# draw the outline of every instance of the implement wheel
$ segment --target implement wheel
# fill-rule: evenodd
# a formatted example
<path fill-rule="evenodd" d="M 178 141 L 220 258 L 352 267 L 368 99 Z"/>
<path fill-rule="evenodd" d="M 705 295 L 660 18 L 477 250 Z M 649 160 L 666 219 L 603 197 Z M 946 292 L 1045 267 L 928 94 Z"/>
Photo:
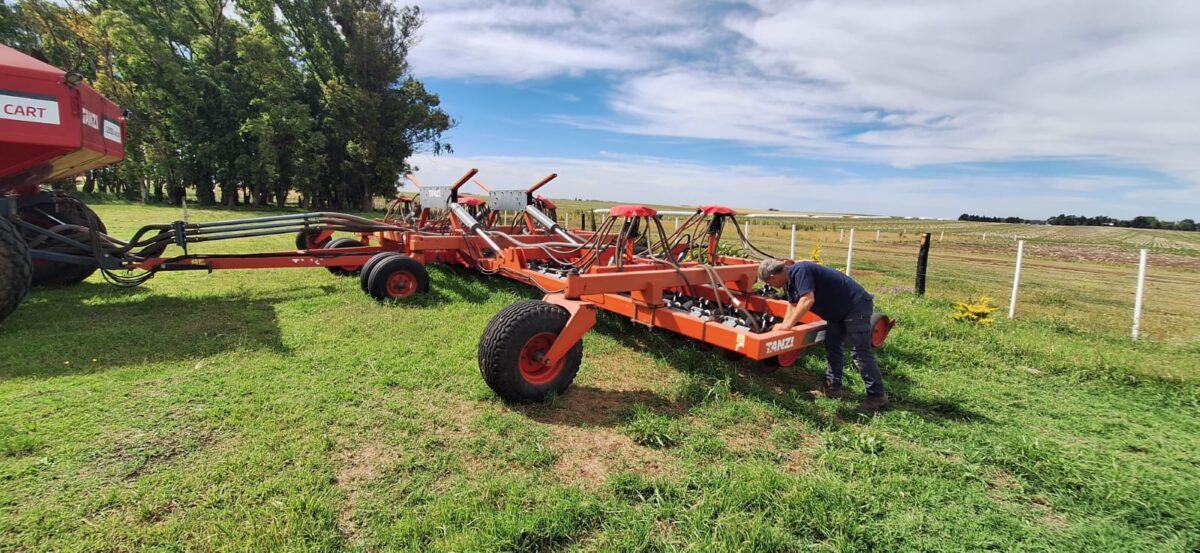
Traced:
<path fill-rule="evenodd" d="M 295 238 L 296 250 L 304 250 L 323 249 L 330 241 L 330 237 L 327 237 L 323 240 L 318 240 L 324 230 L 317 228 L 307 228 L 309 229 L 299 231 Z"/>
<path fill-rule="evenodd" d="M 374 266 L 383 260 L 400 254 L 393 252 L 383 252 L 375 255 L 365 264 L 360 272 L 360 287 L 364 293 L 370 294 L 369 287 L 369 278 Z"/>
<path fill-rule="evenodd" d="M 67 196 L 60 196 L 54 198 L 53 209 L 49 203 L 36 204 L 20 210 L 18 216 L 26 222 L 48 229 L 60 226 L 60 222 L 69 225 L 91 228 L 102 234 L 107 234 L 106 225 L 92 209 L 79 201 Z M 33 284 L 72 285 L 83 281 L 97 270 L 96 265 L 84 265 L 43 260 L 36 260 L 33 266 Z M 27 239 L 40 241 L 34 248 L 66 254 L 90 256 L 91 252 L 82 252 L 77 248 L 39 235 L 27 233 Z M 91 242 L 91 232 L 76 229 L 68 230 L 63 229 L 59 234 L 90 246 Z"/>
<path fill-rule="evenodd" d="M 405 299 L 417 293 L 426 293 L 429 289 L 429 278 L 426 268 L 418 261 L 402 254 L 392 254 L 382 259 L 371 258 L 377 262 L 369 269 L 367 293 L 378 301 L 397 300 Z"/>
<path fill-rule="evenodd" d="M 330 241 L 323 246 L 323 249 L 330 249 L 347 248 L 362 247 L 365 245 L 360 241 L 348 238 L 339 238 Z M 358 274 L 362 268 L 361 266 L 358 267 L 328 267 L 329 272 L 335 275 L 342 276 L 353 276 Z"/>
<path fill-rule="evenodd" d="M 505 400 L 518 403 L 539 402 L 552 393 L 561 393 L 571 384 L 579 369 L 583 352 L 582 339 L 570 349 L 565 357 L 553 365 L 546 365 L 541 361 L 571 317 L 564 307 L 538 300 L 521 300 L 503 309 L 492 318 L 485 330 L 478 349 L 478 361 L 481 372 L 489 387 Z"/>
<path fill-rule="evenodd" d="M 874 312 L 871 319 L 872 339 L 872 347 L 879 348 L 883 345 L 891 329 L 894 325 L 895 321 L 884 314 L 879 312 Z"/>
<path fill-rule="evenodd" d="M 801 360 L 806 353 L 806 350 L 796 350 L 786 352 L 774 357 L 765 359 L 755 365 L 756 371 L 761 374 L 772 374 L 784 367 L 791 367 Z"/>
<path fill-rule="evenodd" d="M 0 217 L 0 320 L 6 318 L 21 302 L 29 290 L 32 283 L 32 261 L 26 244 L 14 225 L 4 217 Z"/>

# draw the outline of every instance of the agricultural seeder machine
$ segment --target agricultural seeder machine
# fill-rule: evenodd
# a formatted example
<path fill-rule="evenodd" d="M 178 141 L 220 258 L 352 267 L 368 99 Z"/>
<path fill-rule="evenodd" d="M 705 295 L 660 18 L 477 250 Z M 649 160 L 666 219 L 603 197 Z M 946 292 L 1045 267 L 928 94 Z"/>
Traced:
<path fill-rule="evenodd" d="M 400 302 L 431 288 L 426 265 L 436 263 L 465 267 L 484 275 L 502 277 L 537 288 L 544 298 L 520 301 L 496 313 L 485 329 L 478 346 L 478 366 L 488 385 L 506 401 L 538 401 L 571 385 L 583 356 L 582 340 L 602 310 L 647 327 L 669 331 L 723 351 L 732 358 L 751 358 L 765 372 L 792 365 L 805 351 L 823 342 L 825 322 L 809 312 L 793 330 L 772 330 L 789 307 L 774 290 L 754 288 L 758 258 L 767 257 L 742 234 L 732 208 L 703 205 L 669 233 L 654 209 L 636 205 L 615 206 L 593 230 L 570 229 L 558 224 L 553 203 L 535 193 L 557 176 L 552 174 L 525 189 L 499 190 L 475 181 L 487 193 L 487 201 L 460 193 L 478 172 L 473 169 L 449 186 L 428 186 L 410 177 L 419 193 L 391 201 L 383 218 L 371 219 L 340 213 L 307 213 L 196 223 L 182 221 L 142 227 L 126 241 L 111 236 L 93 211 L 73 197 L 42 191 L 38 184 L 120 161 L 123 119 L 114 104 L 53 68 L 0 46 L 0 77 L 34 92 L 0 91 L 5 97 L 34 106 L 55 106 L 56 122 L 0 118 L 0 319 L 10 314 L 33 283 L 66 284 L 80 281 L 99 270 L 111 284 L 136 287 L 162 271 L 321 267 L 340 275 L 358 275 L 361 290 L 379 302 Z M 295 236 L 295 250 L 246 254 L 201 254 L 188 251 L 198 243 L 285 234 Z M 748 257 L 723 256 L 719 247 L 725 230 L 732 228 Z M 881 345 L 893 323 L 886 316 L 876 315 L 874 345 Z M 86 113 L 98 114 L 103 125 L 89 125 Z"/>

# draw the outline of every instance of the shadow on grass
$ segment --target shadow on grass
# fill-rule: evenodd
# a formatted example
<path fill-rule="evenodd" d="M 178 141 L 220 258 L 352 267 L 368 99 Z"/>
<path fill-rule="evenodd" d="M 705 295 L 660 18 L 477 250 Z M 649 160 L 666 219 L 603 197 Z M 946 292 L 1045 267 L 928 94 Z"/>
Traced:
<path fill-rule="evenodd" d="M 512 405 L 513 408 L 530 418 L 546 424 L 586 427 L 611 427 L 620 425 L 626 422 L 635 405 L 644 405 L 652 412 L 659 414 L 678 415 L 684 411 L 683 406 L 679 403 L 647 390 L 614 391 L 587 386 L 573 385 L 561 396 L 542 404 Z"/>
<path fill-rule="evenodd" d="M 749 397 L 778 405 L 798 415 L 813 419 L 814 423 L 828 425 L 829 421 L 815 414 L 811 404 L 815 401 L 807 392 L 818 387 L 824 377 L 824 348 L 815 348 L 807 354 L 819 368 L 815 370 L 807 368 L 810 363 L 801 363 L 769 373 L 757 362 L 747 359 L 730 361 L 718 350 L 662 330 L 653 331 L 609 315 L 599 317 L 595 330 L 614 338 L 624 346 L 637 351 L 647 352 L 678 371 L 701 377 L 701 384 L 692 383 L 681 395 L 688 401 L 698 401 L 721 379 L 729 378 L 732 390 Z M 923 366 L 933 362 L 925 353 L 889 343 L 880 352 L 880 363 L 883 369 L 885 385 L 893 399 L 891 410 L 909 412 L 929 421 L 966 422 L 993 422 L 987 417 L 958 402 L 947 400 L 922 400 L 917 386 L 902 373 L 888 374 L 888 361 L 903 361 L 906 365 Z M 865 415 L 855 410 L 853 403 L 848 402 L 837 410 L 841 420 L 860 420 Z M 855 367 L 848 361 L 845 372 L 856 373 Z M 855 392 L 848 397 L 857 397 L 862 392 Z M 570 389 L 563 397 L 571 395 Z"/>
<path fill-rule="evenodd" d="M 48 378 L 76 373 L 97 371 L 129 365 L 203 357 L 234 350 L 272 350 L 285 353 L 289 350 L 283 345 L 275 312 L 275 303 L 305 297 L 317 297 L 331 293 L 337 288 L 333 285 L 278 291 L 270 295 L 234 293 L 221 297 L 186 297 L 159 295 L 148 289 L 119 289 L 105 284 L 88 282 L 67 288 L 39 288 L 0 328 L 0 335 L 6 344 L 0 354 L 0 379 L 19 377 Z"/>

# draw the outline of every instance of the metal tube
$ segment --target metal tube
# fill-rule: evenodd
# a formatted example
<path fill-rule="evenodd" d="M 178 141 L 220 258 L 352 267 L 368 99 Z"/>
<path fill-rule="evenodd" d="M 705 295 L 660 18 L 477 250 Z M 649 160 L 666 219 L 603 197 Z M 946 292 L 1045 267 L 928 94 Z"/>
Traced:
<path fill-rule="evenodd" d="M 479 236 L 491 247 L 494 252 L 499 252 L 501 249 L 482 227 L 483 226 L 460 205 L 456 203 L 448 203 L 448 210 L 455 215 L 460 221 L 474 233 Z"/>
<path fill-rule="evenodd" d="M 566 231 L 552 219 L 532 205 L 526 205 L 525 210 L 536 222 L 555 234 L 576 245 L 582 242 Z"/>

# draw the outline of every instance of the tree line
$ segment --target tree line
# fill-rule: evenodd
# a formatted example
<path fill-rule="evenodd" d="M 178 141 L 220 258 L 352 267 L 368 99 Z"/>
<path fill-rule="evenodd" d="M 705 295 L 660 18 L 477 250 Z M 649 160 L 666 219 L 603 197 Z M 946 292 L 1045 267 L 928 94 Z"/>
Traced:
<path fill-rule="evenodd" d="M 1153 216 L 1139 216 L 1126 220 L 1118 219 L 1106 216 L 1097 216 L 1093 217 L 1061 214 L 1050 217 L 1046 221 L 1029 220 L 1016 217 L 992 217 L 963 213 L 957 220 L 965 221 L 1009 223 L 1044 224 L 1070 226 L 1112 226 L 1116 227 L 1195 231 L 1200 230 L 1193 219 L 1184 219 L 1177 222 L 1161 220 Z"/>
<path fill-rule="evenodd" d="M 1079 226 L 1109 226 L 1137 228 L 1194 231 L 1198 230 L 1195 221 L 1191 219 L 1185 219 L 1176 222 L 1161 220 L 1153 216 L 1138 216 L 1128 220 L 1117 219 L 1105 216 L 1097 216 L 1093 217 L 1061 214 L 1048 219 L 1048 223 L 1054 225 Z"/>
<path fill-rule="evenodd" d="M 294 193 L 305 208 L 366 209 L 374 196 L 394 194 L 397 176 L 410 169 L 408 159 L 416 152 L 444 153 L 452 150 L 442 137 L 455 123 L 441 108 L 439 98 L 411 75 L 406 59 L 422 20 L 419 7 L 397 7 L 388 0 L 85 0 L 65 5 L 47 0 L 0 1 L 0 41 L 60 68 L 80 72 L 94 88 L 128 110 L 124 163 L 87 174 L 83 190 L 111 193 L 130 199 L 178 204 L 189 188 L 203 205 L 284 205 Z"/>

